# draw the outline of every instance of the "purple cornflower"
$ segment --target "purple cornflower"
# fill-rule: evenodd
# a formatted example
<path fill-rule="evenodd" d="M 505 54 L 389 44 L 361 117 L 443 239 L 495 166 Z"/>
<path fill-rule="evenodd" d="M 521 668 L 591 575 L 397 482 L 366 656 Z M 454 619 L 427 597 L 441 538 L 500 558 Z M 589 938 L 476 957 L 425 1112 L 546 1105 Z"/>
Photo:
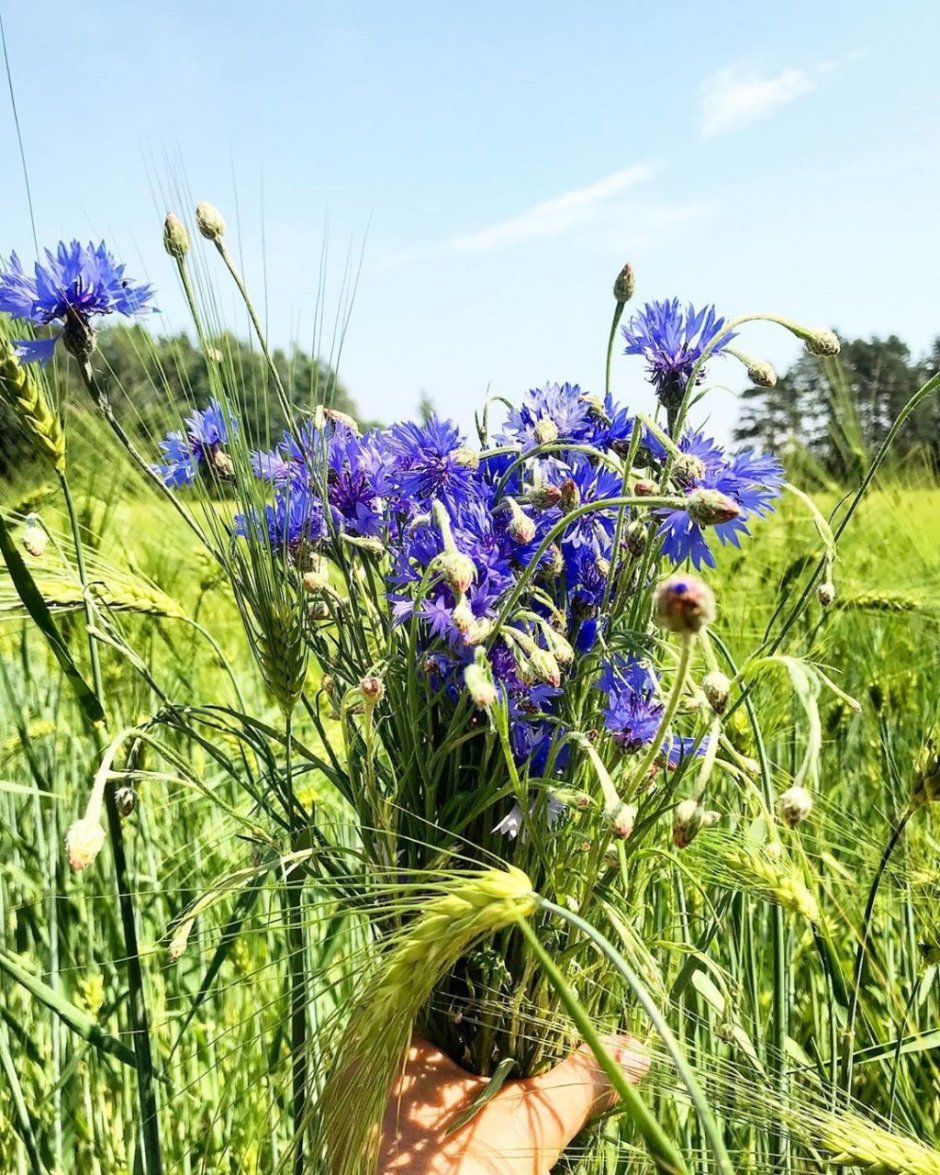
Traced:
<path fill-rule="evenodd" d="M 212 465 L 221 476 L 231 475 L 231 461 L 222 451 L 222 446 L 229 441 L 229 430 L 226 417 L 218 400 L 213 397 L 204 411 L 196 411 L 185 420 L 186 432 L 176 431 L 169 433 L 159 445 L 165 460 L 150 467 L 168 487 L 177 488 L 195 481 L 201 465 Z M 232 420 L 233 431 L 238 425 Z"/>
<path fill-rule="evenodd" d="M 696 312 L 691 303 L 683 310 L 677 297 L 669 301 L 647 303 L 622 329 L 626 343 L 625 354 L 641 355 L 647 360 L 649 377 L 661 402 L 669 409 L 677 409 L 681 403 L 694 366 L 706 349 L 724 329 L 725 320 L 717 316 L 714 306 L 707 306 Z M 731 333 L 724 336 L 714 349 L 713 355 L 720 354 L 735 336 Z M 705 376 L 702 368 L 695 382 L 700 383 Z"/>
<path fill-rule="evenodd" d="M 746 521 L 751 517 L 766 516 L 773 508 L 773 502 L 780 494 L 785 471 L 775 458 L 746 449 L 730 459 L 718 444 L 700 432 L 687 433 L 678 444 L 683 456 L 677 459 L 674 475 L 688 496 L 698 489 L 718 490 L 742 509 L 738 517 L 710 528 L 722 544 L 740 545 L 740 538 L 750 534 Z M 689 558 L 695 568 L 716 566 L 702 527 L 683 509 L 663 513 L 659 533 L 662 537 L 662 552 L 677 565 Z"/>
<path fill-rule="evenodd" d="M 272 504 L 267 504 L 262 512 L 252 508 L 246 515 L 237 515 L 234 520 L 234 534 L 251 540 L 267 540 L 274 552 L 296 558 L 302 546 L 314 544 L 326 537 L 327 532 L 321 502 L 306 489 L 289 486 L 277 493 Z"/>
<path fill-rule="evenodd" d="M 529 390 L 520 407 L 511 411 L 506 421 L 504 432 L 498 439 L 501 444 L 517 443 L 524 453 L 545 444 L 569 442 L 573 444 L 590 443 L 596 427 L 596 421 L 590 401 L 583 393 L 579 385 L 566 382 L 562 384 L 549 384 L 542 388 Z M 542 460 L 558 465 L 558 457 L 550 457 Z"/>
<path fill-rule="evenodd" d="M 155 293 L 150 285 L 136 284 L 124 276 L 125 266 L 117 263 L 104 244 L 83 246 L 75 239 L 70 245 L 60 242 L 55 253 L 45 250 L 46 263 L 35 262 L 33 276 L 27 275 L 16 253 L 11 254 L 9 269 L 0 275 L 0 309 L 17 318 L 28 320 L 38 326 L 60 323 L 67 335 L 71 326 L 81 340 L 88 341 L 91 331 L 90 319 L 116 313 L 129 317 L 155 309 L 146 305 Z M 56 342 L 63 335 L 61 330 L 50 338 L 20 341 L 16 345 L 24 361 L 47 363 L 52 356 Z"/>
<path fill-rule="evenodd" d="M 430 508 L 432 500 L 439 499 L 453 511 L 477 496 L 476 478 L 472 460 L 465 448 L 465 441 L 456 424 L 433 417 L 423 425 L 412 422 L 395 424 L 387 432 L 388 445 L 394 461 L 390 474 L 403 513 L 410 514 L 424 512 Z"/>
<path fill-rule="evenodd" d="M 652 670 L 634 658 L 618 656 L 604 666 L 597 687 L 607 694 L 608 706 L 603 712 L 606 727 L 615 741 L 626 754 L 637 754 L 649 746 L 657 736 L 664 706 L 657 696 L 657 680 Z M 671 766 L 677 766 L 683 757 L 695 751 L 695 740 L 667 733 L 663 739 L 662 750 Z"/>

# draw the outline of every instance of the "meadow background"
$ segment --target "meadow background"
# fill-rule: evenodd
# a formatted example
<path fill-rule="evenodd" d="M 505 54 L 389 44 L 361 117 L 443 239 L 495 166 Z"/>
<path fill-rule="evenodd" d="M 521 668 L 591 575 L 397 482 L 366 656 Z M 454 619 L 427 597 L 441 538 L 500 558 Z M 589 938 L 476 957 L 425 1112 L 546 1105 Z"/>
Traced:
<path fill-rule="evenodd" d="M 764 6 L 674 4 L 627 14 L 611 0 L 576 15 L 562 2 L 440 11 L 421 3 L 285 5 L 276 15 L 247 3 L 87 4 L 0 5 L 10 102 L 0 119 L 7 182 L 0 186 L 0 257 L 54 240 L 105 236 L 137 278 L 159 285 L 160 324 L 105 331 L 96 360 L 120 418 L 146 451 L 193 406 L 204 407 L 210 386 L 160 239 L 164 214 L 208 197 L 228 216 L 294 404 L 307 411 L 325 378 L 337 406 L 369 424 L 437 410 L 467 425 L 486 388 L 514 399 L 547 376 L 601 386 L 612 277 L 628 257 L 638 268 L 637 301 L 682 294 L 731 314 L 753 306 L 839 329 L 844 354 L 823 365 L 758 326 L 754 349 L 783 375 L 771 393 L 721 369 L 705 415 L 719 440 L 771 447 L 823 514 L 838 519 L 902 406 L 940 367 L 935 281 L 940 267 L 938 108 L 934 78 L 940 11 L 934 3 Z M 820 783 L 813 815 L 794 838 L 818 898 L 835 965 L 804 918 L 779 920 L 765 893 L 726 864 L 737 842 L 716 832 L 679 855 L 664 836 L 629 901 L 633 944 L 678 1039 L 702 1076 L 737 1171 L 940 1171 L 940 820 L 936 803 L 915 813 L 891 858 L 871 914 L 854 1049 L 845 1042 L 846 1001 L 831 976 L 850 981 L 872 882 L 921 764 L 936 772 L 940 636 L 940 396 L 934 395 L 908 421 L 840 543 L 832 606 L 811 605 L 789 636 L 787 651 L 818 663 L 860 707 L 820 694 Z M 68 871 L 63 834 L 83 808 L 99 757 L 59 669 L 0 572 L 0 1173 L 144 1172 L 124 934 L 110 849 L 81 876 Z M 136 804 L 124 824 L 154 1054 L 166 1171 L 267 1175 L 290 1146 L 290 1045 L 283 888 L 273 876 L 241 890 L 220 879 L 257 863 L 247 760 L 224 732 L 204 748 L 165 733 L 171 763 L 142 747 L 133 765 Z M 123 458 L 64 359 L 53 375 L 68 434 L 69 469 L 101 621 L 104 683 L 115 728 L 172 706 L 232 706 L 275 720 L 226 579 Z M 823 550 L 807 506 L 788 495 L 741 553 L 723 548 L 711 583 L 719 597 L 719 633 L 733 655 L 746 654 L 800 592 Z M 20 548 L 29 515 L 38 515 L 53 541 L 27 563 L 81 672 L 89 674 L 81 594 L 58 485 L 34 458 L 8 406 L 0 403 L 0 510 Z M 309 1019 L 324 1023 L 349 995 L 360 930 L 321 894 L 311 894 L 309 972 L 323 978 Z M 765 674 L 755 694 L 775 782 L 784 787 L 806 746 L 805 716 L 784 675 Z M 245 427 L 262 444 L 282 426 L 242 308 L 225 292 L 218 303 L 226 350 L 252 396 Z M 644 1093 L 697 1174 L 714 1170 L 701 1127 L 659 1050 Z M 819 1090 L 844 1068 L 852 1055 L 852 1097 L 833 1100 L 920 1144 L 913 1156 L 849 1118 L 849 1137 L 821 1146 Z M 601 1126 L 609 1145 L 579 1168 L 616 1173 L 646 1169 L 628 1124 Z M 341 364 L 310 341 L 359 277 Z M 613 386 L 634 409 L 651 405 L 641 366 L 616 359 Z M 326 779 L 308 771 L 302 795 L 340 825 L 350 816 Z M 182 912 L 207 893 L 214 896 L 178 959 L 171 942 Z M 744 757 L 757 752 L 742 712 L 728 723 Z M 297 738 L 315 748 L 319 735 L 299 716 Z"/>

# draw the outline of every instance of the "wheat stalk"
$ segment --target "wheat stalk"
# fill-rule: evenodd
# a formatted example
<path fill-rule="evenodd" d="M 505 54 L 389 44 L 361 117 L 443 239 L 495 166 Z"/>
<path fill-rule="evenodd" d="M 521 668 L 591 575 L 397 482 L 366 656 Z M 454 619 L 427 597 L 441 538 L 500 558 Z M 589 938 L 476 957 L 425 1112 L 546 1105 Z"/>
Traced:
<path fill-rule="evenodd" d="M 41 385 L 22 364 L 8 341 L 0 339 L 0 393 L 18 414 L 23 425 L 37 450 L 52 463 L 57 472 L 63 472 L 66 464 L 65 438 L 57 415 L 50 406 Z"/>
<path fill-rule="evenodd" d="M 536 907 L 530 881 L 521 870 L 511 867 L 461 875 L 446 884 L 444 893 L 426 903 L 423 913 L 398 934 L 364 987 L 341 1040 L 332 1072 L 319 1107 L 319 1120 L 331 1175 L 371 1175 L 376 1170 L 382 1121 L 395 1073 L 400 1070 L 411 1037 L 412 1023 L 423 1005 L 428 1001 L 438 980 L 481 938 L 533 914 Z"/>

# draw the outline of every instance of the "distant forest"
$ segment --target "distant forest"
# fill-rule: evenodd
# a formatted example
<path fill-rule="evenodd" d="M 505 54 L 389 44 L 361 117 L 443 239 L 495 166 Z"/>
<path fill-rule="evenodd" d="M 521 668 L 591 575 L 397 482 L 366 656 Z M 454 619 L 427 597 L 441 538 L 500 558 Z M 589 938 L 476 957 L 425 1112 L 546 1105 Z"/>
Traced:
<path fill-rule="evenodd" d="M 831 478 L 856 478 L 913 392 L 940 369 L 940 337 L 925 356 L 916 360 L 903 340 L 894 336 L 844 341 L 840 357 L 822 361 L 804 353 L 779 379 L 774 389 L 751 387 L 743 392 L 735 440 L 786 455 L 808 458 Z M 205 357 L 185 334 L 155 340 L 142 326 L 112 327 L 101 332 L 95 365 L 126 428 L 142 440 L 159 438 L 195 405 L 204 406 L 211 394 Z M 258 350 L 227 334 L 216 340 L 228 377 L 238 385 L 242 420 L 252 443 L 262 446 L 280 435 L 285 421 L 269 386 L 270 375 Z M 302 411 L 323 402 L 359 418 L 356 402 L 328 365 L 299 349 L 274 352 L 274 361 L 291 401 Z M 896 440 L 895 459 L 914 460 L 940 474 L 940 396 L 932 396 L 919 407 Z M 20 432 L 13 412 L 0 401 L 0 477 L 9 476 L 22 462 L 31 460 L 31 449 Z M 52 374 L 58 396 L 93 429 L 92 410 L 72 364 L 61 355 Z M 417 411 L 425 417 L 434 409 L 429 398 L 423 395 Z"/>

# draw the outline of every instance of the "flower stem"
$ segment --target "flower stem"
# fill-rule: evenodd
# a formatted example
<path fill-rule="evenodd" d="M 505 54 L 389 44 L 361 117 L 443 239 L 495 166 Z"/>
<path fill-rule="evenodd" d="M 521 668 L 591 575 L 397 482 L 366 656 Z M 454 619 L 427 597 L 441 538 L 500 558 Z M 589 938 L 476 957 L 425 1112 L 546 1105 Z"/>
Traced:
<path fill-rule="evenodd" d="M 128 975 L 129 1009 L 136 1065 L 145 1175 L 162 1175 L 163 1170 L 148 1016 L 139 952 L 134 905 L 120 815 L 117 809 L 114 782 L 109 782 L 105 788 L 104 799 L 114 864 Z M 67 477 L 63 471 L 59 476 L 71 530 L 83 600 L 94 692 L 104 711 L 104 691 L 96 639 L 93 633 L 94 617 L 88 590 L 88 581 L 81 532 Z M 100 731 L 95 734 L 100 747 Z"/>
<path fill-rule="evenodd" d="M 287 937 L 290 1002 L 292 1089 L 292 1117 L 293 1131 L 291 1167 L 294 1175 L 305 1175 L 304 1132 L 306 1123 L 307 1086 L 308 1080 L 307 1057 L 307 1017 L 305 943 L 303 916 L 303 868 L 293 863 L 286 880 L 285 902 L 287 918 Z M 285 738 L 286 760 L 285 777 L 291 827 L 292 853 L 298 850 L 297 812 L 294 798 L 292 771 L 292 745 L 293 737 L 292 718 L 289 713 L 285 720 Z"/>

